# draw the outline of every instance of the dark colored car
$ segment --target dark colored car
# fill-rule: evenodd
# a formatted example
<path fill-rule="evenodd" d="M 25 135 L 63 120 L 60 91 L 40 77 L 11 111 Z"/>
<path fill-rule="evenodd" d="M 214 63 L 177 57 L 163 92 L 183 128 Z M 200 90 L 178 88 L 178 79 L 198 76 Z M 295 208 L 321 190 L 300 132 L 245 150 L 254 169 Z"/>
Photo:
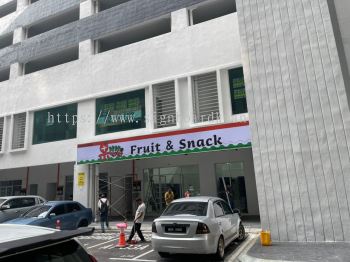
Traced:
<path fill-rule="evenodd" d="M 33 196 L 30 195 L 26 196 L 12 196 L 0 197 L 0 223 L 20 217 L 21 215 L 30 209 L 34 206 L 43 205 L 41 204 L 47 203 L 45 199 L 39 196 Z"/>
<path fill-rule="evenodd" d="M 20 262 L 24 261 L 37 262 L 86 262 L 98 262 L 95 258 L 88 254 L 78 241 L 73 238 L 82 235 L 89 235 L 93 233 L 94 228 L 87 228 L 70 231 L 62 231 L 46 228 L 33 226 L 1 224 L 0 227 L 0 262 Z"/>
<path fill-rule="evenodd" d="M 86 208 L 81 204 L 75 201 L 50 201 L 45 204 L 37 207 L 35 207 L 29 210 L 20 217 L 6 222 L 8 224 L 15 224 L 32 225 L 52 228 L 56 228 L 58 226 L 63 230 L 70 230 L 88 226 L 93 220 L 92 212 L 91 208 Z"/>

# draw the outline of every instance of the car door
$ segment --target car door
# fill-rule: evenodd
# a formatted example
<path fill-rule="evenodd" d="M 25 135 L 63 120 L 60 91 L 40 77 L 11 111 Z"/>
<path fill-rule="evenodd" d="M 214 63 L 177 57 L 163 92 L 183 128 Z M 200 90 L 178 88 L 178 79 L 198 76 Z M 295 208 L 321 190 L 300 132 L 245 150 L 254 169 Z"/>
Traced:
<path fill-rule="evenodd" d="M 60 228 L 63 229 L 68 229 L 69 227 L 69 223 L 67 219 L 67 212 L 66 205 L 63 203 L 59 203 L 61 204 L 56 204 L 53 209 L 49 212 L 48 216 L 48 220 L 46 221 L 44 226 L 54 228 L 56 228 L 57 221 L 59 220 L 60 222 Z"/>
<path fill-rule="evenodd" d="M 236 235 L 238 226 L 238 215 L 233 213 L 233 212 L 229 206 L 225 201 L 220 201 L 220 203 L 223 209 L 225 214 L 225 218 L 230 225 L 230 238 L 235 236 Z"/>
<path fill-rule="evenodd" d="M 68 203 L 67 206 L 68 211 L 67 215 L 67 219 L 68 223 L 70 229 L 75 229 L 77 228 L 80 221 L 82 215 L 81 208 L 77 203 Z"/>
<path fill-rule="evenodd" d="M 230 238 L 231 234 L 230 224 L 228 220 L 225 216 L 225 213 L 220 203 L 220 201 L 215 201 L 213 204 L 214 211 L 215 217 L 216 220 L 224 237 L 225 241 L 225 245 L 227 244 L 227 240 Z"/>

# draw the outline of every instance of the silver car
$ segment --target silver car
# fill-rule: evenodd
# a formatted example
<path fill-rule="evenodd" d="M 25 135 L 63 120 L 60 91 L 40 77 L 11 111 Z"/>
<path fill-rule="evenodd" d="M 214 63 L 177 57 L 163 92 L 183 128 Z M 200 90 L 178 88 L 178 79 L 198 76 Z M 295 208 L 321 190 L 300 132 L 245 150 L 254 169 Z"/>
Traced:
<path fill-rule="evenodd" d="M 214 254 L 219 259 L 223 259 L 225 247 L 235 240 L 242 241 L 245 237 L 245 230 L 241 220 L 238 210 L 232 211 L 228 204 L 220 198 L 214 197 L 193 197 L 174 200 L 167 208 L 159 218 L 155 219 L 152 225 L 152 246 L 154 250 L 158 252 L 161 257 L 166 257 L 172 254 L 180 253 L 183 254 Z"/>

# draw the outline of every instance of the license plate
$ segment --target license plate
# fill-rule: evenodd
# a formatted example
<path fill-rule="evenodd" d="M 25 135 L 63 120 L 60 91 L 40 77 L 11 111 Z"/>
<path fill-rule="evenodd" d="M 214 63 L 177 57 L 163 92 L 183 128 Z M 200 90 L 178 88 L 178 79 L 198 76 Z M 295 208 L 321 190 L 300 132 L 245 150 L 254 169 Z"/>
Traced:
<path fill-rule="evenodd" d="M 186 226 L 180 226 L 182 225 L 176 226 L 170 225 L 166 225 L 165 228 L 165 232 L 170 233 L 185 233 L 186 231 Z"/>

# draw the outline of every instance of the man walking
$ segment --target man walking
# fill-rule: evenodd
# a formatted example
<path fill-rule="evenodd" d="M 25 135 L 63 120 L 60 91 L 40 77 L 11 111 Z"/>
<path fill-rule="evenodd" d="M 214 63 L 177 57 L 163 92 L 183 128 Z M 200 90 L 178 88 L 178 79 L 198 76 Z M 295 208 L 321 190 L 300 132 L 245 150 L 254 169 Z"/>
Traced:
<path fill-rule="evenodd" d="M 106 227 L 109 228 L 108 214 L 109 206 L 109 202 L 107 198 L 106 199 L 106 194 L 101 194 L 101 197 L 98 202 L 98 207 L 100 214 L 100 218 L 102 233 L 105 233 L 105 229 L 104 224 L 106 224 Z"/>
<path fill-rule="evenodd" d="M 138 235 L 141 240 L 141 242 L 146 242 L 141 230 L 141 225 L 144 219 L 145 215 L 146 207 L 141 198 L 138 198 L 136 201 L 138 205 L 138 207 L 136 211 L 134 220 L 134 224 L 131 231 L 130 235 L 127 241 L 127 243 L 131 243 L 132 238 L 134 237 L 135 231 L 136 231 Z"/>

